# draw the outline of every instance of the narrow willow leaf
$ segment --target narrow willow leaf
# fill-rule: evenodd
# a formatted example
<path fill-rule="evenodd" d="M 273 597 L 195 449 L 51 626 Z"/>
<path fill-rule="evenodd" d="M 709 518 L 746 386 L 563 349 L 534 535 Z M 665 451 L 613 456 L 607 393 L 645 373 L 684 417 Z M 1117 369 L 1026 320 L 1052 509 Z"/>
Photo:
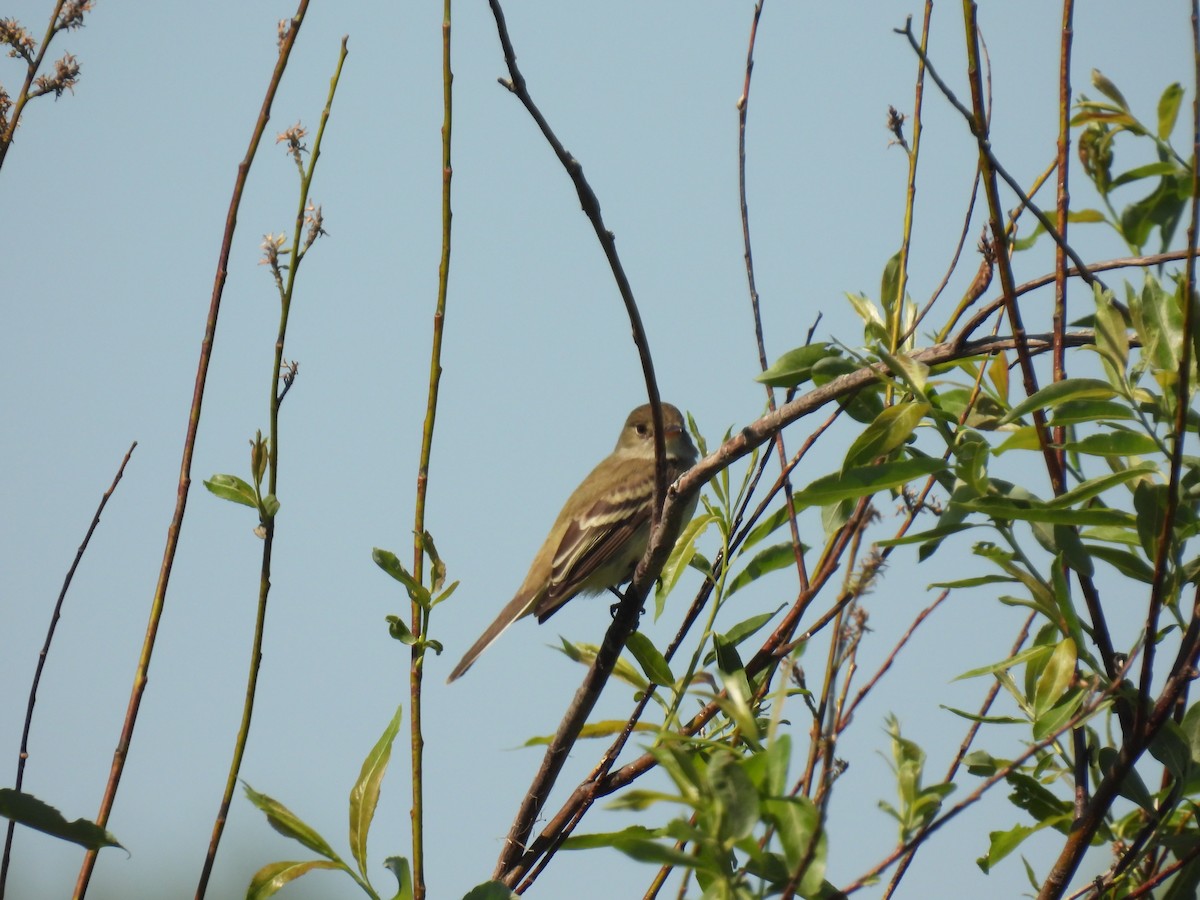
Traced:
<path fill-rule="evenodd" d="M 1009 716 L 985 716 L 944 705 L 938 705 L 943 709 L 967 720 L 984 724 L 1020 724 L 1026 720 Z"/>
<path fill-rule="evenodd" d="M 1081 400 L 1064 402 L 1054 410 L 1049 420 L 1051 425 L 1062 426 L 1098 421 L 1102 422 L 1132 420 L 1136 417 L 1134 413 L 1124 402 L 1111 400 Z"/>
<path fill-rule="evenodd" d="M 247 784 L 243 782 L 244 791 L 248 799 L 265 814 L 271 827 L 280 833 L 297 841 L 307 848 L 344 867 L 344 863 L 338 855 L 320 835 L 285 806 L 267 795 L 256 792 Z"/>
<path fill-rule="evenodd" d="M 1101 73 L 1099 69 L 1092 68 L 1091 79 L 1094 86 L 1102 93 L 1114 102 L 1123 110 L 1129 112 L 1129 106 L 1127 101 L 1121 92 L 1111 80 Z"/>
<path fill-rule="evenodd" d="M 1152 462 L 1146 461 L 1122 470 L 1106 474 L 1086 481 L 1047 502 L 1046 506 L 1050 508 L 1071 507 L 1091 499 L 1114 487 L 1136 479 L 1146 477 L 1157 470 L 1157 466 Z"/>
<path fill-rule="evenodd" d="M 985 856 L 977 858 L 976 863 L 985 874 L 989 873 L 990 869 L 1014 850 L 1027 838 L 1038 831 L 1041 826 L 1027 826 L 1019 824 L 1006 831 L 994 831 L 989 833 L 989 849 Z"/>
<path fill-rule="evenodd" d="M 122 846 L 110 832 L 93 822 L 82 818 L 69 821 L 55 808 L 31 794 L 7 788 L 0 788 L 0 815 L 21 824 L 57 838 L 77 844 L 91 850 L 98 850 L 104 847 L 118 847 Z"/>
<path fill-rule="evenodd" d="M 425 608 L 429 608 L 431 597 L 429 590 L 417 582 L 400 561 L 396 554 L 390 551 L 379 548 L 372 548 L 372 559 L 381 569 L 404 586 L 410 599 L 418 603 Z"/>
<path fill-rule="evenodd" d="M 381 783 L 388 766 L 393 742 L 400 728 L 403 707 L 398 706 L 392 719 L 381 736 L 362 763 L 359 777 L 351 791 L 349 798 L 349 840 L 352 853 L 362 876 L 366 879 L 367 839 L 378 801 Z"/>
<path fill-rule="evenodd" d="M 599 649 L 597 645 L 585 643 L 572 643 L 560 637 L 561 645 L 557 648 L 571 659 L 589 667 L 594 661 Z M 643 691 L 649 686 L 638 669 L 624 657 L 620 657 L 613 669 L 613 676 L 633 686 L 636 690 Z"/>
<path fill-rule="evenodd" d="M 1096 379 L 1082 378 L 1073 378 L 1055 382 L 1036 392 L 1012 409 L 1002 417 L 999 424 L 1007 424 L 1017 420 L 1036 409 L 1051 409 L 1067 401 L 1090 399 L 1110 400 L 1116 395 L 1115 389 L 1107 382 Z"/>
<path fill-rule="evenodd" d="M 1132 523 L 1132 517 L 1124 511 L 1099 507 L 1079 509 L 1058 509 L 1044 504 L 1022 503 L 996 498 L 981 498 L 962 504 L 969 510 L 1003 521 L 1031 521 L 1049 525 L 1104 526 L 1125 526 Z"/>
<path fill-rule="evenodd" d="M 992 384 L 998 398 L 1001 402 L 1008 403 L 1009 395 L 1008 358 L 1005 352 L 1001 351 L 994 355 L 987 367 L 988 378 Z"/>
<path fill-rule="evenodd" d="M 952 680 L 958 681 L 985 675 L 995 674 L 1015 667 L 1020 664 L 1045 654 L 1047 648 L 1038 646 L 1028 648 L 1002 661 L 968 671 L 961 674 Z"/>
<path fill-rule="evenodd" d="M 204 486 L 217 497 L 257 509 L 257 499 L 252 486 L 242 479 L 232 475 L 224 474 L 216 474 L 203 482 Z"/>
<path fill-rule="evenodd" d="M 651 840 L 663 836 L 661 829 L 652 829 L 638 825 L 633 825 L 619 831 L 603 833 L 593 833 L 577 835 L 572 835 L 563 842 L 562 849 L 569 850 L 596 849 L 606 847 L 613 847 L 624 841 L 633 839 L 640 840 Z"/>
<path fill-rule="evenodd" d="M 798 888 L 798 895 L 806 897 L 815 897 L 820 889 L 826 871 L 827 855 L 826 831 L 819 828 L 819 815 L 812 801 L 802 796 L 769 798 L 763 802 L 763 811 L 775 826 L 790 869 L 795 871 L 806 858 L 811 860 Z M 814 848 L 813 839 L 820 831 Z"/>
<path fill-rule="evenodd" d="M 708 512 L 693 518 L 683 530 L 662 570 L 656 589 L 655 600 L 655 621 L 659 618 L 665 606 L 665 600 L 674 588 L 683 572 L 687 569 L 696 553 L 696 541 L 711 523 L 720 519 L 715 513 Z"/>
<path fill-rule="evenodd" d="M 1040 717 L 1060 700 L 1074 679 L 1077 654 L 1074 640 L 1067 638 L 1058 643 L 1038 678 L 1033 698 L 1034 715 Z"/>
<path fill-rule="evenodd" d="M 675 678 L 665 658 L 646 635 L 640 631 L 636 631 L 629 636 L 626 647 L 637 661 L 648 679 L 655 684 L 666 685 L 671 685 L 675 683 Z"/>
<path fill-rule="evenodd" d="M 247 889 L 246 900 L 264 900 L 273 896 L 289 883 L 313 870 L 339 870 L 345 867 L 333 861 L 317 859 L 304 861 L 284 861 L 268 864 L 255 873 Z"/>
<path fill-rule="evenodd" d="M 628 727 L 628 720 L 605 720 L 598 722 L 585 724 L 580 732 L 579 737 L 583 739 L 594 738 L 604 738 L 623 733 Z M 542 735 L 532 737 L 526 740 L 522 746 L 530 746 L 549 745 L 553 739 L 554 735 Z M 661 727 L 657 724 L 639 721 L 634 726 L 632 730 L 638 732 L 657 733 Z"/>
<path fill-rule="evenodd" d="M 795 565 L 796 559 L 793 545 L 789 542 L 771 545 L 758 552 L 750 561 L 730 582 L 727 588 L 726 596 L 731 596 L 739 590 L 766 574 Z"/>
<path fill-rule="evenodd" d="M 771 387 L 791 388 L 802 384 L 811 379 L 813 366 L 818 362 L 828 356 L 841 356 L 841 351 L 829 343 L 818 342 L 791 350 L 784 354 L 767 369 L 754 379 Z"/>
<path fill-rule="evenodd" d="M 855 439 L 844 458 L 843 471 L 857 466 L 871 464 L 876 458 L 885 456 L 906 442 L 931 408 L 927 402 L 902 402 L 888 407 Z"/>
<path fill-rule="evenodd" d="M 818 478 L 794 496 L 797 509 L 809 506 L 823 506 L 849 499 L 855 499 L 870 495 L 882 490 L 897 488 L 912 481 L 948 470 L 949 466 L 940 459 L 919 458 L 894 460 L 878 466 L 864 466 Z"/>
<path fill-rule="evenodd" d="M 462 900 L 517 900 L 518 896 L 500 881 L 489 881 L 475 887 L 464 896 Z"/>
<path fill-rule="evenodd" d="M 742 766 L 739 758 L 730 751 L 715 753 L 707 769 L 707 780 L 711 794 L 717 802 L 719 810 L 717 836 L 722 841 L 739 840 L 751 834 L 759 819 L 760 808 L 758 791 Z"/>
<path fill-rule="evenodd" d="M 397 878 L 398 890 L 391 900 L 413 900 L 414 894 L 410 864 L 407 858 L 398 856 L 385 858 L 384 865 Z M 509 898 L 502 898 L 502 900 L 509 900 Z"/>
<path fill-rule="evenodd" d="M 1168 140 L 1175 127 L 1177 117 L 1184 94 L 1183 86 L 1176 81 L 1166 88 L 1160 98 L 1157 109 L 1157 136 L 1163 140 Z"/>
<path fill-rule="evenodd" d="M 1121 430 L 1112 430 L 1100 433 L 1088 435 L 1080 440 L 1066 443 L 1064 448 L 1069 452 L 1100 456 L 1122 457 L 1147 455 L 1159 452 L 1159 445 L 1151 436 L 1137 432 Z"/>

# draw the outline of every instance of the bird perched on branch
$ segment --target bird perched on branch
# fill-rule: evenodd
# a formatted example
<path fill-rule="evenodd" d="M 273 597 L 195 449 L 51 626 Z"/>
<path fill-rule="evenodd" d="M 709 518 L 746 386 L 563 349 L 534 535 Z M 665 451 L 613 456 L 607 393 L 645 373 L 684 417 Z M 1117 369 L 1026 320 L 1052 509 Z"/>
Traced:
<path fill-rule="evenodd" d="M 654 427 L 649 404 L 634 409 L 628 416 L 613 453 L 597 465 L 569 497 L 534 560 L 520 589 L 449 674 L 448 683 L 460 677 L 511 623 L 533 613 L 541 623 L 577 594 L 594 595 L 629 581 L 648 544 L 654 497 L 655 467 Z M 684 418 L 676 407 L 663 402 L 662 411 L 668 484 L 697 462 L 698 453 L 684 427 Z M 697 503 L 693 498 L 684 514 L 684 523 L 690 518 Z"/>

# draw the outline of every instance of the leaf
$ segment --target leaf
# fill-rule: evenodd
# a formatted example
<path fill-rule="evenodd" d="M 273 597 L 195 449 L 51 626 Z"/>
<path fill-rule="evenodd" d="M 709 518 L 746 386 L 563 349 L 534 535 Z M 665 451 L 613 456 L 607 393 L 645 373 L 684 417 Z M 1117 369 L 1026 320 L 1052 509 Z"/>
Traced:
<path fill-rule="evenodd" d="M 762 802 L 763 814 L 775 825 L 789 868 L 794 872 L 807 857 L 811 860 L 798 888 L 798 895 L 812 898 L 820 888 L 825 875 L 827 858 L 827 838 L 825 830 L 819 828 L 819 816 L 812 801 L 802 796 L 792 797 L 768 798 Z M 816 846 L 812 847 L 813 840 L 819 830 Z"/>
<path fill-rule="evenodd" d="M 730 582 L 725 595 L 730 597 L 739 590 L 766 574 L 795 565 L 796 557 L 791 541 L 769 546 L 758 552 L 750 561 Z"/>
<path fill-rule="evenodd" d="M 1038 679 L 1033 699 L 1033 703 L 1035 718 L 1039 718 L 1060 700 L 1074 679 L 1077 655 L 1075 642 L 1069 637 L 1058 643 Z"/>
<path fill-rule="evenodd" d="M 224 474 L 216 474 L 202 483 L 213 494 L 220 498 L 253 508 L 257 508 L 257 499 L 253 487 L 242 479 L 232 475 Z"/>
<path fill-rule="evenodd" d="M 663 567 L 656 589 L 655 600 L 655 621 L 659 618 L 664 607 L 666 598 L 674 588 L 680 577 L 690 564 L 696 553 L 696 541 L 711 522 L 720 520 L 717 514 L 707 512 L 693 518 L 682 531 L 666 563 Z"/>
<path fill-rule="evenodd" d="M 1160 98 L 1157 109 L 1157 136 L 1163 140 L 1168 140 L 1175 127 L 1177 117 L 1184 94 L 1184 89 L 1177 81 L 1166 88 Z"/>
<path fill-rule="evenodd" d="M 291 882 L 313 870 L 342 870 L 344 866 L 329 860 L 316 859 L 304 861 L 284 861 L 267 864 L 255 873 L 247 889 L 246 900 L 264 900 L 275 895 L 278 891 Z"/>
<path fill-rule="evenodd" d="M 429 590 L 417 582 L 400 561 L 396 554 L 390 551 L 379 548 L 372 548 L 372 559 L 381 569 L 404 586 L 410 599 L 428 610 L 430 606 L 431 598 Z"/>
<path fill-rule="evenodd" d="M 349 841 L 352 853 L 362 876 L 366 879 L 367 839 L 379 797 L 381 783 L 388 766 L 392 745 L 401 725 L 402 707 L 398 706 L 392 719 L 381 736 L 363 762 L 358 779 L 351 791 L 349 799 Z"/>
<path fill-rule="evenodd" d="M 602 833 L 573 834 L 562 843 L 562 850 L 573 850 L 594 849 L 619 846 L 623 842 L 631 839 L 642 840 L 650 840 L 662 836 L 661 829 L 652 829 L 639 825 L 633 825 L 619 831 Z"/>
<path fill-rule="evenodd" d="M 569 658 L 586 666 L 590 666 L 595 659 L 599 649 L 597 645 L 585 643 L 572 643 L 560 637 L 561 645 L 557 648 Z M 647 690 L 648 684 L 638 669 L 622 656 L 615 664 L 612 675 L 637 689 L 641 691 Z"/>
<path fill-rule="evenodd" d="M 989 873 L 990 869 L 1019 846 L 1025 839 L 1039 830 L 1039 825 L 1034 827 L 1018 824 L 1007 831 L 997 831 L 989 833 L 989 850 L 984 856 L 977 858 L 976 863 L 985 874 Z"/>
<path fill-rule="evenodd" d="M 1075 400 L 1108 400 L 1116 396 L 1116 391 L 1108 382 L 1089 378 L 1071 378 L 1053 383 L 1039 390 L 1012 409 L 1001 418 L 1000 424 L 1007 424 L 1017 420 L 1035 409 L 1051 409 L 1065 402 Z"/>
<path fill-rule="evenodd" d="M 512 900 L 519 897 L 500 881 L 489 881 L 475 887 L 464 896 L 462 900 Z"/>
<path fill-rule="evenodd" d="M 880 491 L 899 487 L 914 480 L 936 474 L 948 469 L 948 464 L 939 459 L 918 458 L 895 460 L 876 466 L 863 466 L 825 476 L 814 481 L 793 496 L 797 509 L 809 506 L 823 506 L 849 499 L 857 499 Z"/>
<path fill-rule="evenodd" d="M 1146 477 L 1157 470 L 1157 466 L 1152 462 L 1143 462 L 1137 465 L 1090 479 L 1080 484 L 1049 501 L 1046 506 L 1050 508 L 1070 507 L 1091 499 L 1114 487 L 1138 478 Z"/>
<path fill-rule="evenodd" d="M 1094 86 L 1102 93 L 1114 102 L 1123 110 L 1129 112 L 1129 105 L 1123 95 L 1113 82 L 1112 82 L 1097 69 L 1093 68 L 1091 74 L 1091 79 Z"/>
<path fill-rule="evenodd" d="M 1091 455 L 1116 457 L 1139 456 L 1151 454 L 1159 452 L 1159 444 L 1149 435 L 1123 430 L 1113 430 L 1089 435 L 1080 440 L 1065 443 L 1066 451 Z"/>
<path fill-rule="evenodd" d="M 907 441 L 915 429 L 931 408 L 927 402 L 901 402 L 885 408 L 870 426 L 857 437 L 846 454 L 842 470 L 850 469 L 857 465 L 869 465 L 877 458 L 887 455 Z"/>
<path fill-rule="evenodd" d="M 384 865 L 396 877 L 398 884 L 398 889 L 392 900 L 413 900 L 414 893 L 410 865 L 407 857 L 393 856 L 385 859 Z M 502 900 L 508 900 L 508 898 L 502 898 Z"/>
<path fill-rule="evenodd" d="M 723 841 L 739 840 L 751 834 L 759 818 L 759 798 L 757 790 L 743 768 L 738 757 L 730 751 L 716 753 L 708 768 L 707 777 L 712 794 L 718 805 L 718 838 Z"/>
<path fill-rule="evenodd" d="M 626 646 L 637 661 L 645 674 L 650 681 L 657 684 L 669 686 L 675 684 L 675 678 L 665 658 L 646 635 L 639 631 L 635 631 L 629 637 Z"/>
<path fill-rule="evenodd" d="M 1063 426 L 1095 421 L 1131 420 L 1135 418 L 1133 411 L 1125 404 L 1119 401 L 1082 400 L 1064 402 L 1054 410 L 1050 418 L 1050 425 Z"/>
<path fill-rule="evenodd" d="M 795 387 L 811 379 L 813 366 L 821 360 L 829 356 L 841 357 L 841 351 L 830 343 L 818 342 L 791 350 L 781 356 L 767 369 L 754 379 L 772 387 L 788 388 Z"/>
<path fill-rule="evenodd" d="M 248 799 L 266 815 L 269 824 L 282 835 L 292 838 L 311 850 L 343 867 L 346 865 L 325 840 L 314 830 L 282 804 L 267 795 L 256 792 L 243 781 L 243 788 Z"/>
<path fill-rule="evenodd" d="M 1001 521 L 1031 521 L 1050 525 L 1054 524 L 1084 526 L 1090 525 L 1103 526 L 1127 525 L 1130 521 L 1130 515 L 1120 510 L 1097 507 L 1074 509 L 1061 509 L 1040 503 L 1024 502 L 988 497 L 968 501 L 962 504 L 965 508 Z"/>
<path fill-rule="evenodd" d="M 583 739 L 609 737 L 624 732 L 628 726 L 628 721 L 624 719 L 618 720 L 606 720 L 585 724 L 580 731 L 579 738 Z M 543 735 L 529 738 L 521 745 L 527 747 L 531 746 L 548 745 L 552 740 L 554 735 Z M 657 733 L 660 725 L 639 721 L 633 726 L 633 731 Z"/>
<path fill-rule="evenodd" d="M 31 794 L 7 788 L 0 788 L 0 814 L 14 821 L 57 838 L 77 844 L 91 850 L 98 850 L 104 847 L 118 847 L 122 846 L 111 833 L 93 822 L 79 817 L 69 823 L 57 809 Z"/>

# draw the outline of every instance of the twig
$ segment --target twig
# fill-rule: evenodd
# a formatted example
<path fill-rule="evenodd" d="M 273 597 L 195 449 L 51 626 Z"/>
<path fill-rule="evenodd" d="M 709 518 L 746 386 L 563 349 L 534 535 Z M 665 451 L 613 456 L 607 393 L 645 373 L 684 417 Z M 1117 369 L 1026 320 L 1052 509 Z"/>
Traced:
<path fill-rule="evenodd" d="M 191 482 L 191 468 L 205 387 L 238 211 L 251 165 L 270 116 L 270 109 L 308 6 L 308 0 L 300 0 L 297 11 L 281 41 L 279 54 L 245 157 L 238 167 L 219 256 L 196 376 L 182 457 L 175 509 L 169 526 L 164 556 L 152 601 L 146 633 L 134 678 L 126 715 L 119 738 L 100 808 L 95 820 L 102 828 L 106 826 L 125 765 L 138 712 L 147 681 L 149 667 L 163 610 Z M 91 849 L 85 855 L 75 889 L 76 900 L 80 900 L 85 895 L 95 863 L 96 851 Z"/>
<path fill-rule="evenodd" d="M 39 655 L 31 685 L 20 743 L 14 787 L 18 791 L 22 788 L 24 771 L 28 758 L 28 745 L 38 688 L 68 589 L 109 499 L 114 492 L 137 444 L 135 440 L 125 455 L 109 488 L 103 494 L 90 525 L 69 568 L 54 606 L 44 643 Z M 7 827 L 2 861 L 0 865 L 0 899 L 4 896 L 11 855 L 11 849 L 16 821 L 10 818 Z"/>
<path fill-rule="evenodd" d="M 268 442 L 268 495 L 277 496 L 279 429 L 279 408 L 292 381 L 297 364 L 284 365 L 283 355 L 291 304 L 294 296 L 295 282 L 306 248 L 300 243 L 312 180 L 320 154 L 321 144 L 347 52 L 347 38 L 343 37 L 337 62 L 307 168 L 301 166 L 299 200 L 286 285 L 282 292 L 279 324 L 274 348 L 269 415 L 270 431 Z M 270 590 L 275 528 L 274 514 L 261 521 L 263 540 L 256 614 L 243 709 L 226 782 L 212 830 L 196 893 L 197 900 L 204 898 L 228 816 L 250 730 L 261 660 L 268 598 Z"/>

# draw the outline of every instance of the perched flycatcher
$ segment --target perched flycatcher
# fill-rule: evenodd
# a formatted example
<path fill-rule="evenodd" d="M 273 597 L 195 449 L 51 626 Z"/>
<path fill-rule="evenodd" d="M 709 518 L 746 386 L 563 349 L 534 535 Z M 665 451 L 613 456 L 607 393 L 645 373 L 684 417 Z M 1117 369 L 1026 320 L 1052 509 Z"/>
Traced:
<path fill-rule="evenodd" d="M 647 547 L 651 523 L 655 474 L 654 424 L 649 404 L 636 408 L 627 418 L 614 451 L 589 474 L 566 501 L 519 590 L 449 675 L 448 682 L 459 678 L 511 623 L 533 613 L 541 624 L 576 594 L 595 595 L 629 580 Z M 668 480 L 670 484 L 697 461 L 698 453 L 684 427 L 684 419 L 676 406 L 661 404 Z M 690 519 L 695 507 L 694 498 L 684 513 L 684 522 Z"/>

